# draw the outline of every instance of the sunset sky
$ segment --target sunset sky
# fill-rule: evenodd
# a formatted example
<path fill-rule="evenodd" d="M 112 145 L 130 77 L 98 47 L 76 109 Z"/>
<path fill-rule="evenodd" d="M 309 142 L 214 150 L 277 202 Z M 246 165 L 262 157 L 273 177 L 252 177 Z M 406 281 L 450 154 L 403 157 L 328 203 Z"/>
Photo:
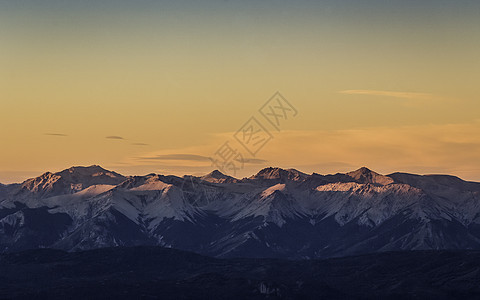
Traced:
<path fill-rule="evenodd" d="M 384 174 L 397 171 L 425 174 L 438 173 L 456 175 L 469 180 L 480 180 L 480 1 L 419 1 L 283 1 L 279 0 L 247 1 L 148 1 L 0 0 L 0 183 L 19 182 L 47 171 L 57 171 L 75 165 L 97 164 L 124 174 L 203 174 L 215 169 L 209 158 L 227 141 L 245 156 L 245 164 L 235 177 L 249 176 L 267 165 L 323 174 L 349 171 L 365 166 Z M 253 157 L 233 136 L 252 117 L 261 122 L 272 138 Z M 297 112 L 282 123 L 278 131 L 258 111 L 278 90 Z"/>

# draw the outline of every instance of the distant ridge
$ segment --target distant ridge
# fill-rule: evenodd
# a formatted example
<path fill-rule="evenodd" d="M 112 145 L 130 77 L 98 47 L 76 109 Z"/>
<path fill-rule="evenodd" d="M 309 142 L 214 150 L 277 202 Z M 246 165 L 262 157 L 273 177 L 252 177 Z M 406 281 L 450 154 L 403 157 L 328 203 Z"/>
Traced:
<path fill-rule="evenodd" d="M 265 168 L 249 178 L 237 179 L 216 170 L 203 176 L 180 176 L 153 174 L 142 176 L 125 176 L 94 165 L 87 167 L 74 167 L 55 173 L 48 172 L 19 184 L 0 185 L 0 252 L 6 252 L 47 247 L 73 251 L 119 246 L 154 245 L 191 251 L 217 257 L 264 257 L 296 259 L 341 256 L 380 252 L 440 249 L 480 249 L 480 183 L 464 181 L 457 177 L 445 175 L 420 175 L 401 173 L 382 175 L 364 167 L 351 172 L 326 175 L 304 173 L 295 169 Z"/>
<path fill-rule="evenodd" d="M 465 181 L 458 177 L 453 175 L 432 174 L 422 175 L 413 174 L 409 173 L 397 172 L 386 175 L 380 174 L 366 167 L 362 167 L 356 170 L 344 173 L 340 173 L 324 175 L 315 172 L 310 175 L 292 168 L 288 169 L 284 169 L 279 167 L 267 167 L 260 170 L 255 174 L 246 178 L 251 179 L 278 179 L 305 180 L 311 177 L 319 176 L 329 178 L 339 178 L 343 176 L 343 180 L 348 177 L 361 183 L 372 183 L 387 184 L 396 181 L 405 181 L 414 178 L 437 178 L 434 180 L 448 180 L 450 184 L 451 182 L 463 183 L 469 183 L 478 184 L 474 182 Z M 99 177 L 99 181 L 104 180 L 108 180 L 107 177 L 112 178 L 113 183 L 124 180 L 131 177 L 142 177 L 140 176 L 125 176 L 113 171 L 105 169 L 99 165 L 93 165 L 89 166 L 74 166 L 55 173 L 47 172 L 39 176 L 25 180 L 22 184 L 32 181 L 36 179 L 51 177 L 55 175 L 60 176 L 65 179 L 67 178 L 73 182 L 81 182 L 87 177 Z M 223 173 L 219 170 L 214 170 L 209 173 L 202 176 L 196 177 L 206 181 L 215 180 L 239 181 L 240 179 L 234 177 Z M 4 184 L 0 183 L 0 186 L 13 185 L 11 184 Z M 152 173 L 145 176 L 157 175 Z M 169 176 L 177 177 L 172 175 Z"/>

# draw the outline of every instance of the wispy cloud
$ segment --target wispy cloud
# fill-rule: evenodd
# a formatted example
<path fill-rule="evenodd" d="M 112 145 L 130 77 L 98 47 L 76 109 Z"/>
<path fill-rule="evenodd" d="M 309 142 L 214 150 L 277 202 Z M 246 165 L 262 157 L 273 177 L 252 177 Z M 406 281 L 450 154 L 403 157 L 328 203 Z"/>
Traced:
<path fill-rule="evenodd" d="M 170 160 L 191 161 L 211 161 L 211 158 L 206 156 L 191 154 L 167 154 L 163 155 L 159 155 L 146 157 L 141 157 L 138 159 L 145 160 Z"/>
<path fill-rule="evenodd" d="M 131 145 L 140 146 L 149 146 L 149 144 L 143 143 L 131 143 Z"/>
<path fill-rule="evenodd" d="M 191 154 L 166 154 L 164 155 L 159 155 L 143 157 L 139 157 L 138 159 L 143 160 L 158 160 L 169 161 L 173 160 L 178 161 L 186 161 L 211 162 L 212 158 L 207 156 Z M 243 158 L 243 163 L 248 164 L 263 164 L 268 162 L 267 160 L 255 158 Z"/>
<path fill-rule="evenodd" d="M 243 161 L 245 164 L 264 164 L 268 162 L 267 160 L 254 158 L 244 158 Z"/>
<path fill-rule="evenodd" d="M 120 136 L 107 136 L 104 138 L 109 139 L 120 140 L 124 140 L 124 138 Z"/>
<path fill-rule="evenodd" d="M 43 135 L 52 136 L 61 137 L 65 137 L 69 135 L 61 133 L 46 133 Z"/>
<path fill-rule="evenodd" d="M 439 99 L 435 95 L 427 93 L 405 92 L 392 91 L 372 90 L 343 90 L 338 93 L 352 95 L 364 95 L 377 96 L 397 98 L 403 99 L 416 100 L 430 100 Z"/>

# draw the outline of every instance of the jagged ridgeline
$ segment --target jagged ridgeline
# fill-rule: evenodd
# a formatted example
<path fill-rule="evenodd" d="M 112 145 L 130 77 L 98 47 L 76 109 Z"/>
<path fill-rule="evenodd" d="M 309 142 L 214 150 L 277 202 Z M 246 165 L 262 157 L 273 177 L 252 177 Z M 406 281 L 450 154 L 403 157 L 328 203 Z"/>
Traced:
<path fill-rule="evenodd" d="M 115 246 L 156 245 L 186 250 L 217 257 L 253 257 L 320 258 L 389 251 L 431 249 L 480 249 L 480 183 L 467 182 L 452 176 L 436 175 L 423 176 L 401 173 L 382 175 L 365 168 L 344 174 L 322 175 L 314 173 L 310 175 L 291 169 L 267 168 L 248 178 L 237 179 L 215 171 L 202 177 L 186 176 L 182 177 L 151 174 L 144 176 L 126 176 L 95 166 L 75 167 L 56 173 L 47 173 L 19 184 L 0 185 L 0 251 L 5 252 L 44 247 L 73 251 Z"/>

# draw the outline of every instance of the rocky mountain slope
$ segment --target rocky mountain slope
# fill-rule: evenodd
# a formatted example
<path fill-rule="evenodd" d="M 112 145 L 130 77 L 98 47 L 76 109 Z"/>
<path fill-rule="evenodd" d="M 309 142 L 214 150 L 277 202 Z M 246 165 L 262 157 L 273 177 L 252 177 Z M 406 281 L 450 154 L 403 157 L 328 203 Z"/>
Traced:
<path fill-rule="evenodd" d="M 144 176 L 124 176 L 97 166 L 75 167 L 56 173 L 47 173 L 19 184 L 0 186 L 0 252 L 46 247 L 74 251 L 114 246 L 157 245 L 191 251 L 217 257 L 319 258 L 389 251 L 441 249 L 480 249 L 480 184 L 461 180 L 453 176 L 433 175 L 424 176 L 401 173 L 382 175 L 365 168 L 344 174 L 322 175 L 314 173 L 310 175 L 291 169 L 267 168 L 248 178 L 237 179 L 215 171 L 202 177 L 186 176 L 182 177 L 151 174 Z"/>

